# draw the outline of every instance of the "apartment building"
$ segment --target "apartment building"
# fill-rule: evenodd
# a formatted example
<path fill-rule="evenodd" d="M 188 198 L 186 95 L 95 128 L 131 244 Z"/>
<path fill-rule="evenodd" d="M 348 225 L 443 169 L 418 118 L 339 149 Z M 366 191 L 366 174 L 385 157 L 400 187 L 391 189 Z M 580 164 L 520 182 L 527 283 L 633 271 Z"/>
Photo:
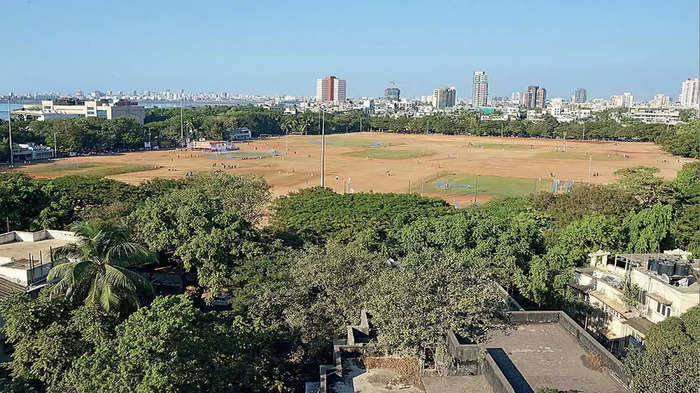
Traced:
<path fill-rule="evenodd" d="M 482 71 L 476 71 L 473 75 L 473 89 L 472 106 L 478 108 L 487 106 L 488 102 L 488 77 L 486 73 Z"/>
<path fill-rule="evenodd" d="M 643 108 L 632 108 L 629 113 L 626 114 L 626 117 L 640 121 L 644 123 L 654 123 L 674 125 L 680 122 L 680 114 L 679 110 Z"/>
<path fill-rule="evenodd" d="M 92 117 L 109 119 L 124 118 L 132 118 L 142 125 L 144 124 L 145 116 L 145 108 L 136 102 L 127 100 L 119 100 L 115 102 L 108 99 L 103 99 L 90 101 L 86 101 L 75 98 L 60 98 L 52 100 L 45 100 L 41 102 L 41 106 L 32 105 L 12 112 L 13 116 L 42 121 L 60 118 L 75 118 Z"/>
<path fill-rule="evenodd" d="M 690 78 L 682 82 L 682 87 L 681 94 L 679 99 L 681 106 L 688 108 L 697 108 L 700 102 L 700 79 L 696 78 L 690 79 Z"/>
<path fill-rule="evenodd" d="M 434 90 L 433 97 L 433 106 L 438 109 L 442 109 L 451 107 L 455 106 L 456 102 L 456 91 L 455 87 L 443 87 Z"/>
<path fill-rule="evenodd" d="M 612 257 L 610 253 L 601 251 L 589 254 L 591 266 L 576 269 L 574 281 L 569 285 L 576 290 L 580 297 L 595 308 L 597 312 L 579 316 L 584 327 L 606 342 L 607 348 L 612 352 L 619 352 L 627 345 L 642 346 L 650 327 L 668 317 L 679 316 L 700 303 L 700 285 L 696 278 L 700 270 L 689 261 L 690 254 L 680 249 L 657 254 L 619 254 Z"/>
<path fill-rule="evenodd" d="M 333 76 L 329 76 L 325 78 L 320 78 L 316 80 L 316 100 L 320 102 L 342 102 L 346 101 L 346 81 Z"/>

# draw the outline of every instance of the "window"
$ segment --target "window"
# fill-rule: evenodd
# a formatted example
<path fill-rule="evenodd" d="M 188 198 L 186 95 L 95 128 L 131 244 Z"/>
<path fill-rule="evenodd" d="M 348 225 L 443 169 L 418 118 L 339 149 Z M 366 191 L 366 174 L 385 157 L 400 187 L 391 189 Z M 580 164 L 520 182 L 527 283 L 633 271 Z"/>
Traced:
<path fill-rule="evenodd" d="M 670 317 L 671 313 L 671 307 L 670 305 L 666 305 L 661 303 L 657 303 L 657 313 L 663 316 Z"/>
<path fill-rule="evenodd" d="M 97 117 L 100 118 L 107 118 L 107 111 L 105 110 L 97 110 Z"/>

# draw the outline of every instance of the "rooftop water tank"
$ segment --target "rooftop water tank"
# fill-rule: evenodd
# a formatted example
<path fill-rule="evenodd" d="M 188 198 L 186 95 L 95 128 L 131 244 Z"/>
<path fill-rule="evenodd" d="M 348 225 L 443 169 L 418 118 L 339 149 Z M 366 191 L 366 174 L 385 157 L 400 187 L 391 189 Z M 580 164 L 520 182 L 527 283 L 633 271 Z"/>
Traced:
<path fill-rule="evenodd" d="M 662 275 L 665 274 L 669 276 L 671 276 L 674 274 L 675 268 L 674 264 L 671 263 L 661 262 L 660 261 L 658 269 L 658 273 Z"/>
<path fill-rule="evenodd" d="M 659 273 L 658 272 L 659 263 L 657 259 L 650 259 L 648 265 L 648 269 L 653 272 L 655 273 Z"/>
<path fill-rule="evenodd" d="M 675 275 L 684 277 L 690 275 L 690 267 L 688 264 L 682 263 L 676 263 L 675 266 Z"/>

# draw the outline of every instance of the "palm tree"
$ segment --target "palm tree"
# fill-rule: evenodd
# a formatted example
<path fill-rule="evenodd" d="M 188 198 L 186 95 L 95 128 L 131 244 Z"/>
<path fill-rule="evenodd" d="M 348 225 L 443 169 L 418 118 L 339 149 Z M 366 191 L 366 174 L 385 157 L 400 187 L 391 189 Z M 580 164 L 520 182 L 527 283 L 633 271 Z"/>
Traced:
<path fill-rule="evenodd" d="M 76 224 L 73 229 L 79 240 L 78 244 L 73 244 L 56 251 L 55 257 L 64 262 L 54 267 L 48 272 L 47 282 L 58 280 L 51 288 L 52 295 L 63 295 L 72 300 L 83 301 L 87 304 L 101 307 L 107 312 L 113 307 L 137 308 L 139 304 L 138 294 L 143 293 L 152 294 L 153 290 L 148 280 L 127 269 L 136 265 L 155 261 L 155 255 L 141 245 L 129 241 L 129 232 L 125 226 L 102 220 L 93 220 Z"/>

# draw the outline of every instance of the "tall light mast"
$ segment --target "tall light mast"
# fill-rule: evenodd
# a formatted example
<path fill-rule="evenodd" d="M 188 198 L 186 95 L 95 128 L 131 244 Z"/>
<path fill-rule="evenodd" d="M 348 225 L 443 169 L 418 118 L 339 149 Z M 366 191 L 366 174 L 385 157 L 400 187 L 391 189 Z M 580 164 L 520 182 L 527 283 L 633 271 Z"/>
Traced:
<path fill-rule="evenodd" d="M 12 131 L 11 122 L 11 108 L 10 104 L 11 94 L 8 97 L 7 106 L 8 104 L 8 120 L 9 142 L 10 162 L 10 166 L 13 167 L 14 166 L 13 151 Z"/>

